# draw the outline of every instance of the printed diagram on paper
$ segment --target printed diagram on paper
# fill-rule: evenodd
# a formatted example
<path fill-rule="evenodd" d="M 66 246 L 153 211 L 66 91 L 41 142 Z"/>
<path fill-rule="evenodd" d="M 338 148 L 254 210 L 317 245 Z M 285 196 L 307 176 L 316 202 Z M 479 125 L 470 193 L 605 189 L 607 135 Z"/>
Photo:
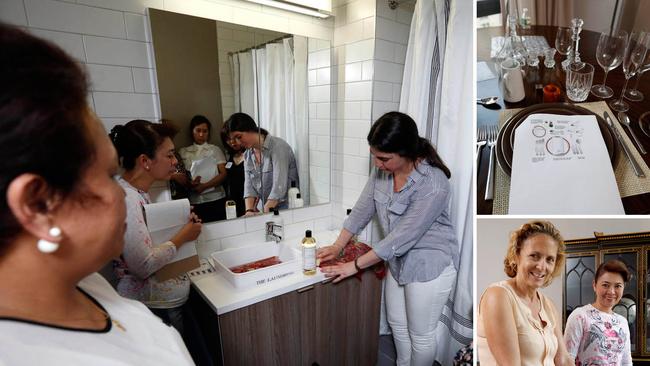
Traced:
<path fill-rule="evenodd" d="M 543 161 L 547 159 L 559 160 L 580 159 L 585 159 L 584 141 L 584 129 L 582 121 L 568 120 L 563 119 L 559 116 L 555 115 L 550 118 L 546 115 L 532 115 L 528 125 L 534 141 L 534 150 L 531 157 L 533 163 Z"/>

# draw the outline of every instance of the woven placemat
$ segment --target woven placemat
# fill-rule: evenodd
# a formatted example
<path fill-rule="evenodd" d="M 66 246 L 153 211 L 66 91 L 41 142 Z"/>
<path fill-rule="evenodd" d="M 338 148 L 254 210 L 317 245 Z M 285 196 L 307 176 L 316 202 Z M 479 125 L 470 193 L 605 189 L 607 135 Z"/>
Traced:
<path fill-rule="evenodd" d="M 636 176 L 633 169 L 621 147 L 618 146 L 615 175 L 620 195 L 624 197 L 632 196 L 650 192 L 650 169 L 644 161 L 634 144 L 627 135 L 622 126 L 615 119 L 614 124 L 623 137 L 627 145 L 631 147 L 632 153 L 635 158 L 640 165 L 646 177 L 640 178 Z M 510 177 L 499 167 L 495 172 L 495 191 L 493 203 L 493 214 L 507 214 L 509 203 Z M 584 103 L 578 105 L 587 109 L 601 116 L 606 110 L 611 116 L 615 116 L 604 101 Z M 522 109 L 510 109 L 502 112 L 500 116 L 499 127 L 501 127 L 509 117 Z"/>

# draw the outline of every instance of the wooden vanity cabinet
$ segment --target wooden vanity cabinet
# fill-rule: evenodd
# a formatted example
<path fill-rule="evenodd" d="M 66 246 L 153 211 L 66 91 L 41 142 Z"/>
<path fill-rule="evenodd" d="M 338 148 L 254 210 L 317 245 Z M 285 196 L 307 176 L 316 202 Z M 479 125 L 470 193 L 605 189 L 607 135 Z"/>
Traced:
<path fill-rule="evenodd" d="M 372 271 L 365 271 L 361 281 L 353 277 L 336 284 L 320 282 L 252 305 L 217 316 L 197 293 L 191 295 L 192 306 L 200 319 L 206 339 L 215 360 L 222 360 L 224 365 L 322 365 L 376 365 L 378 350 L 381 283 Z"/>

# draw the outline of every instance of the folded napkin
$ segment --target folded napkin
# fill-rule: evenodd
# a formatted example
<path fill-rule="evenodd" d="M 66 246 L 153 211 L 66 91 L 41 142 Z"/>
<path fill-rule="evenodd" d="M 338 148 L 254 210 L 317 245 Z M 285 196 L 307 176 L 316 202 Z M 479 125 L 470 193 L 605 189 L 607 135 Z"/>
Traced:
<path fill-rule="evenodd" d="M 544 114 L 532 114 L 515 131 L 509 205 L 509 214 L 624 214 L 624 210 L 607 150 L 595 116 L 571 116 Z"/>

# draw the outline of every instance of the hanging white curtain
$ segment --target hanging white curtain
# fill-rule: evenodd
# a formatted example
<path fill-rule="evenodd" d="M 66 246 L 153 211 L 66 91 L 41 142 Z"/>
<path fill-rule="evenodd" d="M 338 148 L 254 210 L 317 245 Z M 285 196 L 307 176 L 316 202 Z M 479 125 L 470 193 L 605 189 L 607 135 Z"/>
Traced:
<path fill-rule="evenodd" d="M 229 54 L 229 62 L 232 81 L 233 94 L 234 100 L 234 112 L 241 112 L 240 89 L 239 64 L 239 54 Z"/>
<path fill-rule="evenodd" d="M 239 68 L 238 79 L 239 93 L 237 94 L 239 99 L 239 111 L 248 114 L 256 120 L 258 119 L 257 90 L 257 75 L 256 71 L 254 50 L 250 50 L 250 51 L 238 53 L 238 61 Z M 234 73 L 233 75 L 233 79 L 237 77 Z"/>
<path fill-rule="evenodd" d="M 309 204 L 309 157 L 307 74 L 307 37 L 295 36 L 281 41 L 267 44 L 263 47 L 239 53 L 232 59 L 233 81 L 233 89 L 236 104 L 238 100 L 241 108 L 236 110 L 249 114 L 254 118 L 260 127 L 265 129 L 272 135 L 283 139 L 292 147 L 296 159 L 300 181 L 300 191 L 305 200 L 305 204 Z"/>
<path fill-rule="evenodd" d="M 472 145 L 468 136 L 472 136 L 472 46 L 472 32 L 466 31 L 472 28 L 473 2 L 461 0 L 419 0 L 416 4 L 412 22 L 404 74 L 399 110 L 413 117 L 421 134 L 430 139 L 441 157 L 451 171 L 452 200 L 450 210 L 460 246 L 460 264 L 456 285 L 449 297 L 436 331 L 437 353 L 436 360 L 443 365 L 450 365 L 456 352 L 472 341 L 473 315 L 473 270 L 472 163 Z"/>
<path fill-rule="evenodd" d="M 285 49 L 291 49 L 290 42 L 293 42 L 293 59 L 285 58 L 285 63 L 293 63 L 293 96 L 292 100 L 293 120 L 294 120 L 293 127 L 295 138 L 294 152 L 297 160 L 298 171 L 300 179 L 300 192 L 306 206 L 310 204 L 310 187 L 309 150 L 308 109 L 309 102 L 308 99 L 308 73 L 307 69 L 308 49 L 308 41 L 307 37 L 299 36 L 294 36 L 292 41 L 288 39 L 283 40 Z M 289 54 L 285 50 L 285 55 Z"/>

